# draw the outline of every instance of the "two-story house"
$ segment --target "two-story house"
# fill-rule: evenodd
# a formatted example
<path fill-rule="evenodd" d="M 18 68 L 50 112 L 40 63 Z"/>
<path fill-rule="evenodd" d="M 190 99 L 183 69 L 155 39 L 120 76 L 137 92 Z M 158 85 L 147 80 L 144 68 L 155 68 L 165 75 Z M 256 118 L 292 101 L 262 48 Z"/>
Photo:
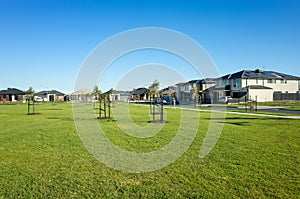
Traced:
<path fill-rule="evenodd" d="M 176 92 L 176 96 L 177 100 L 181 103 L 194 103 L 196 99 L 197 101 L 198 99 L 200 88 L 200 84 L 199 84 L 201 80 L 191 80 L 187 82 L 184 82 L 176 84 L 176 88 L 177 88 Z"/>
<path fill-rule="evenodd" d="M 257 69 L 255 70 L 244 70 L 234 73 L 223 76 L 217 79 L 217 83 L 216 88 L 213 92 L 214 92 L 214 98 L 218 98 L 226 96 L 230 96 L 233 98 L 240 98 L 246 95 L 250 99 L 257 99 L 257 101 L 273 101 L 274 94 L 279 92 L 284 93 L 295 93 L 299 92 L 299 83 L 300 77 L 289 75 L 282 73 L 271 71 L 264 71 Z"/>
<path fill-rule="evenodd" d="M 177 96 L 176 96 L 179 101 L 182 102 L 209 102 L 211 101 L 211 90 L 215 87 L 217 78 L 206 78 L 204 79 L 196 80 L 192 80 L 187 82 L 181 83 L 176 84 L 177 88 L 176 92 Z"/>
<path fill-rule="evenodd" d="M 202 103 L 210 103 L 212 99 L 212 93 L 211 91 L 215 88 L 217 80 L 216 78 L 206 78 L 198 81 L 197 84 L 199 95 L 199 99 L 201 102 Z"/>

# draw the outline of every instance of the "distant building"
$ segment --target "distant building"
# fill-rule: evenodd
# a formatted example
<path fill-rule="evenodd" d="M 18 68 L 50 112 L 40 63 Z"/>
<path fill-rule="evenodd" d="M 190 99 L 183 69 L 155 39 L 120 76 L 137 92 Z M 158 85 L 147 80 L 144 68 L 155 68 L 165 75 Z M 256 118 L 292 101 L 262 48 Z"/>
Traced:
<path fill-rule="evenodd" d="M 139 89 L 134 89 L 132 92 L 132 97 L 131 95 L 132 100 L 137 101 L 142 100 L 146 100 L 148 97 L 148 89 L 146 88 L 137 88 Z"/>
<path fill-rule="evenodd" d="M 132 92 L 130 91 L 114 91 L 112 95 L 110 96 L 111 100 L 120 101 L 127 102 L 131 100 Z"/>
<path fill-rule="evenodd" d="M 197 82 L 197 84 L 199 95 L 199 101 L 202 103 L 211 103 L 212 93 L 212 91 L 215 87 L 217 82 L 217 78 L 204 78 L 206 79 L 201 79 L 201 80 Z"/>
<path fill-rule="evenodd" d="M 214 87 L 216 84 L 216 78 L 204 78 L 206 79 L 193 80 L 186 82 L 176 84 L 177 88 L 176 92 L 176 96 L 180 103 L 191 103 L 198 102 L 196 103 L 205 102 L 210 102 L 211 100 L 211 90 L 210 88 Z"/>
<path fill-rule="evenodd" d="M 70 94 L 70 100 L 73 102 L 90 102 L 94 100 L 93 92 L 86 89 L 82 89 L 77 91 L 76 91 Z"/>
<path fill-rule="evenodd" d="M 47 91 L 41 91 L 34 94 L 34 96 L 39 97 L 43 99 L 43 101 L 47 102 L 48 101 L 66 101 L 65 96 L 67 96 L 63 93 L 56 90 L 51 90 Z"/>
<path fill-rule="evenodd" d="M 0 101 L 3 102 L 9 101 L 10 102 L 21 101 L 25 101 L 26 99 L 26 92 L 15 88 L 9 88 L 6 90 L 1 90 L 0 93 Z"/>
<path fill-rule="evenodd" d="M 196 80 L 191 80 L 193 81 L 177 83 L 176 86 L 176 96 L 177 100 L 181 103 L 188 103 L 192 101 L 193 99 L 193 86 L 196 87 L 196 86 L 197 85 L 192 82 Z"/>

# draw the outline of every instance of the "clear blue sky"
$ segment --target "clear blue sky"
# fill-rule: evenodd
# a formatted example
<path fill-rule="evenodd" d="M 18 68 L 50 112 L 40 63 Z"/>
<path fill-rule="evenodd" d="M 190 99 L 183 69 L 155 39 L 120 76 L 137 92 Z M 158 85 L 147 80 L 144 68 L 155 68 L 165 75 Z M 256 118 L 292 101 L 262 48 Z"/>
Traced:
<path fill-rule="evenodd" d="M 266 70 L 272 70 L 289 74 L 300 76 L 300 3 L 296 0 L 227 0 L 220 1 L 210 0 L 179 1 L 175 0 L 139 0 L 131 1 L 127 0 L 119 1 L 109 0 L 105 1 L 47 0 L 1 0 L 0 5 L 0 65 L 1 69 L 0 90 L 9 87 L 15 87 L 26 90 L 31 86 L 37 91 L 45 89 L 56 89 L 67 93 L 73 90 L 75 80 L 81 65 L 90 52 L 101 42 L 113 35 L 129 29 L 145 27 L 160 27 L 172 29 L 183 33 L 194 39 L 206 49 L 218 67 L 221 74 L 229 73 L 244 69 L 253 69 L 260 68 Z M 185 74 L 187 79 L 200 78 L 192 73 Z M 108 77 L 102 89 L 111 88 Z"/>

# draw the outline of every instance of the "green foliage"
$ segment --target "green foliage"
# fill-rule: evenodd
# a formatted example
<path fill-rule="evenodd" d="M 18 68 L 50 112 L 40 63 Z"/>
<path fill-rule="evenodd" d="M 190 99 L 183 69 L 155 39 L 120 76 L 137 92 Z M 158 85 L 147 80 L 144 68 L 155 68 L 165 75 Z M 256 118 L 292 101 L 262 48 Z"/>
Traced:
<path fill-rule="evenodd" d="M 98 97 L 101 93 L 101 91 L 97 85 L 96 84 L 93 90 L 93 93 L 96 98 L 98 98 Z"/>
<path fill-rule="evenodd" d="M 30 86 L 28 90 L 27 91 L 28 96 L 29 95 L 33 95 L 35 93 L 34 89 Z"/>
<path fill-rule="evenodd" d="M 54 106 L 50 104 L 38 104 L 38 109 L 43 114 L 26 116 L 26 105 L 10 106 L 0 106 L 0 198 L 143 198 L 268 198 L 296 198 L 300 195 L 299 182 L 300 125 L 299 120 L 295 120 L 236 115 L 227 115 L 222 133 L 215 148 L 204 159 L 199 159 L 198 154 L 204 137 L 208 129 L 211 114 L 201 112 L 198 134 L 188 151 L 174 163 L 163 169 L 151 173 L 132 174 L 121 172 L 107 167 L 92 157 L 83 145 L 74 125 L 71 105 L 66 103 L 58 103 Z M 161 148 L 172 140 L 180 123 L 180 110 L 169 108 L 165 110 L 168 122 L 160 133 L 151 138 L 143 139 L 133 138 L 122 132 L 114 121 L 98 121 L 109 139 L 114 143 L 127 150 L 142 152 L 148 152 Z M 140 126 L 146 126 L 150 119 L 148 106 L 131 105 L 129 110 L 135 123 Z M 191 116 L 199 113 L 191 110 Z"/>
<path fill-rule="evenodd" d="M 159 83 L 156 79 L 149 87 L 148 89 L 150 97 L 151 96 L 157 96 L 159 93 Z"/>

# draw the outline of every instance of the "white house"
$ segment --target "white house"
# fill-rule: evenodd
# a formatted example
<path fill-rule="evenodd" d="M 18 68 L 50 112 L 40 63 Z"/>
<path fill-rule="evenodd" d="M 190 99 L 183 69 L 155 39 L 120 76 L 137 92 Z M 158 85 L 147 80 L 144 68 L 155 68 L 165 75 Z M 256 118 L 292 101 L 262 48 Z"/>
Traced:
<path fill-rule="evenodd" d="M 50 90 L 48 91 L 41 91 L 34 94 L 36 98 L 37 97 L 41 97 L 45 102 L 48 101 L 65 101 L 65 96 L 67 96 L 63 93 L 56 90 Z"/>
<path fill-rule="evenodd" d="M 76 91 L 70 94 L 70 98 L 72 102 L 90 102 L 94 100 L 93 92 L 86 89 L 82 89 L 77 91 Z"/>
<path fill-rule="evenodd" d="M 225 96 L 230 96 L 233 98 L 240 98 L 246 95 L 250 99 L 256 99 L 260 102 L 269 101 L 273 101 L 276 93 L 291 94 L 299 95 L 299 83 L 300 77 L 298 77 L 281 73 L 272 71 L 263 71 L 258 69 L 256 70 L 244 70 L 234 73 L 226 75 L 217 79 L 217 83 L 216 88 L 213 92 L 214 92 L 214 100 L 218 99 Z"/>

